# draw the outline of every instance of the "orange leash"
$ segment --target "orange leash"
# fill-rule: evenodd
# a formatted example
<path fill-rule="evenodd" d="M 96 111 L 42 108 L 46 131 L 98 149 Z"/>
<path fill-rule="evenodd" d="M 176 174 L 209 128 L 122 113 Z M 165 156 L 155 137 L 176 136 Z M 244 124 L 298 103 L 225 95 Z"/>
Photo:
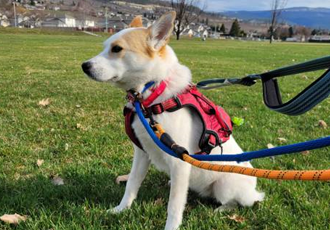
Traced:
<path fill-rule="evenodd" d="M 221 165 L 204 162 L 197 160 L 193 158 L 187 154 L 183 154 L 182 159 L 186 162 L 196 167 L 206 170 L 220 172 L 241 174 L 243 175 L 256 177 L 259 178 L 273 179 L 282 180 L 290 180 L 313 181 L 330 181 L 330 169 L 324 170 L 307 170 L 309 171 L 301 170 L 271 170 L 252 168 L 240 166 L 230 165 Z M 166 133 L 160 124 L 157 124 L 153 127 L 156 129 L 155 133 L 160 140 L 161 136 Z"/>
<path fill-rule="evenodd" d="M 231 165 L 220 165 L 203 162 L 197 160 L 193 158 L 186 154 L 183 155 L 183 160 L 188 163 L 196 167 L 207 170 L 221 172 L 234 173 L 261 178 L 271 179 L 286 180 L 291 180 L 314 181 L 330 181 L 330 169 L 326 170 L 312 170 L 308 171 L 300 170 L 273 170 L 259 169 L 239 166 Z"/>

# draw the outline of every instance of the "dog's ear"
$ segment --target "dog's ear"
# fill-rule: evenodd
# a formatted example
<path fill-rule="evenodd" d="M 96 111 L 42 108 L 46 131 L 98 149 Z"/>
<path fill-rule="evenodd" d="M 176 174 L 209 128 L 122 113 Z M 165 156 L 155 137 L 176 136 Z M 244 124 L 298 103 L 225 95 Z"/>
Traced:
<path fill-rule="evenodd" d="M 148 28 L 149 30 L 150 46 L 155 50 L 160 50 L 163 46 L 167 44 L 173 31 L 175 18 L 176 18 L 176 13 L 173 11 L 165 14 L 152 25 Z"/>
<path fill-rule="evenodd" d="M 143 25 L 142 16 L 136 16 L 129 25 L 129 27 L 143 27 Z"/>

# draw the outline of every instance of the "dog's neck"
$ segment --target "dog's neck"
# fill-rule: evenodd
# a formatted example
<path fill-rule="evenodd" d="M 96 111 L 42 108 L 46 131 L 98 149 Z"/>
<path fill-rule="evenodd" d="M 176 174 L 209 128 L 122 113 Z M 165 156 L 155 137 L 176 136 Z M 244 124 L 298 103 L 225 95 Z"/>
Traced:
<path fill-rule="evenodd" d="M 157 64 L 152 72 L 155 73 L 155 76 L 152 76 L 150 80 L 155 82 L 155 88 L 163 81 L 167 81 L 167 86 L 164 92 L 155 100 L 153 104 L 159 103 L 168 99 L 184 91 L 191 82 L 191 72 L 187 67 L 180 64 L 173 50 L 168 45 L 166 48 L 166 57 L 158 60 L 158 66 Z M 143 95 L 144 100 L 150 95 L 151 91 L 147 90 Z M 141 84 L 137 89 L 140 93 L 146 84 Z"/>

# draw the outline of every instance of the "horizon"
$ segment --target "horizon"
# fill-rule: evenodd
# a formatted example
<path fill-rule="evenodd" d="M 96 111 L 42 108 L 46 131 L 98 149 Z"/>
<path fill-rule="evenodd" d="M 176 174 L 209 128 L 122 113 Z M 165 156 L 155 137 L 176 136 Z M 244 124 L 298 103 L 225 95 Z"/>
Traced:
<path fill-rule="evenodd" d="M 264 1 L 256 0 L 233 0 L 229 2 L 230 1 L 222 0 L 206 0 L 207 5 L 206 10 L 207 11 L 212 12 L 235 11 L 259 11 L 270 10 L 271 8 L 271 0 Z M 300 7 L 319 8 L 330 8 L 330 1 L 328 2 L 323 1 L 319 0 L 314 1 L 300 0 L 289 0 L 285 7 L 286 8 Z"/>

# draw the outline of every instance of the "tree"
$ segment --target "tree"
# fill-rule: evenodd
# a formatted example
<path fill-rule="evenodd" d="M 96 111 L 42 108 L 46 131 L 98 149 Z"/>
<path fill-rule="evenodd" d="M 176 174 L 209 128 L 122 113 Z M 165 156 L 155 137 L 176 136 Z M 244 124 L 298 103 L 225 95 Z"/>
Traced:
<path fill-rule="evenodd" d="M 313 36 L 318 34 L 318 31 L 315 29 L 313 29 L 313 32 L 312 30 L 311 35 L 313 35 Z"/>
<path fill-rule="evenodd" d="M 205 23 L 207 26 L 209 24 L 209 20 L 210 19 L 206 18 Z"/>
<path fill-rule="evenodd" d="M 278 36 L 281 40 L 285 41 L 288 37 L 293 37 L 291 36 L 290 35 L 290 30 L 291 26 L 289 29 L 287 27 L 283 27 L 278 29 L 279 30 L 278 32 Z M 293 28 L 292 31 L 293 33 Z"/>
<path fill-rule="evenodd" d="M 231 35 L 229 36 L 239 37 L 241 33 L 240 34 L 241 30 L 239 23 L 237 19 L 236 18 L 232 25 L 229 33 Z"/>
<path fill-rule="evenodd" d="M 198 0 L 171 0 L 171 6 L 176 13 L 176 20 L 174 29 L 175 35 L 176 33 L 177 40 L 179 40 L 181 34 L 189 24 L 197 20 L 202 13 L 206 6 L 205 3 L 202 8 L 198 7 L 202 1 Z"/>
<path fill-rule="evenodd" d="M 284 9 L 284 8 L 286 5 L 288 0 L 272 0 L 271 16 L 269 32 L 270 34 L 270 43 L 272 43 L 274 38 L 275 32 L 276 32 L 279 18 Z"/>
<path fill-rule="evenodd" d="M 224 24 L 222 24 L 220 29 L 220 33 L 221 31 L 224 35 L 226 33 L 226 29 Z"/>
<path fill-rule="evenodd" d="M 289 28 L 289 37 L 292 38 L 294 34 L 294 30 L 292 26 Z"/>

